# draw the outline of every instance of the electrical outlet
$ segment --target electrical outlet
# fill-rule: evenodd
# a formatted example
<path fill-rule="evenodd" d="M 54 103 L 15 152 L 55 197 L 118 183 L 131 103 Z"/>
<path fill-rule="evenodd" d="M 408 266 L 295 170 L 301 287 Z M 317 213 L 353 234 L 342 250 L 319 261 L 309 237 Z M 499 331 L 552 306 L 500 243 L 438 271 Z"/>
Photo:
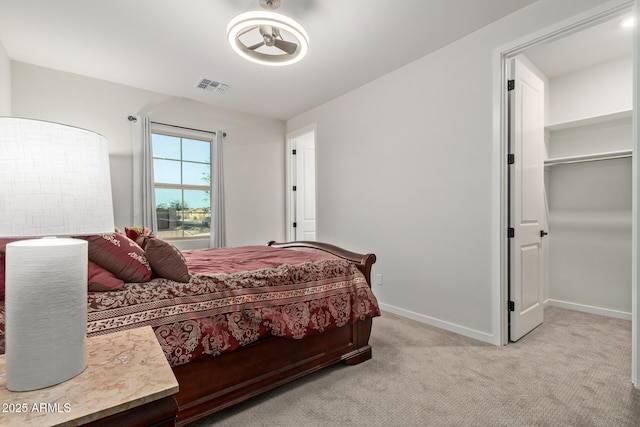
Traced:
<path fill-rule="evenodd" d="M 376 279 L 376 284 L 380 286 L 384 285 L 383 284 L 383 275 L 381 274 L 377 274 Z"/>

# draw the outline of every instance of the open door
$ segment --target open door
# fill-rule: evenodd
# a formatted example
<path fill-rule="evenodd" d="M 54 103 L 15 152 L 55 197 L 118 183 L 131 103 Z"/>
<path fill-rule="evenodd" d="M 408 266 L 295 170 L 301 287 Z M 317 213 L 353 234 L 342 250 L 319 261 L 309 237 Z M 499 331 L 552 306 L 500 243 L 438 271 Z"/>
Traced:
<path fill-rule="evenodd" d="M 316 131 L 314 127 L 301 130 L 287 135 L 287 150 L 288 154 L 286 158 L 287 167 L 286 182 L 287 189 L 286 198 L 286 240 L 300 240 L 315 241 L 317 237 L 316 216 L 316 158 L 315 154 L 316 138 Z"/>
<path fill-rule="evenodd" d="M 515 57 L 511 62 L 511 79 L 509 87 L 509 244 L 509 339 L 513 342 L 518 340 L 543 322 L 543 261 L 542 240 L 546 232 L 543 228 L 544 178 L 543 152 L 544 142 L 544 82 Z"/>
<path fill-rule="evenodd" d="M 296 180 L 295 203 L 296 221 L 295 240 L 316 241 L 316 207 L 315 178 L 315 136 L 314 132 L 310 132 L 296 138 L 296 153 L 295 157 L 296 171 Z"/>

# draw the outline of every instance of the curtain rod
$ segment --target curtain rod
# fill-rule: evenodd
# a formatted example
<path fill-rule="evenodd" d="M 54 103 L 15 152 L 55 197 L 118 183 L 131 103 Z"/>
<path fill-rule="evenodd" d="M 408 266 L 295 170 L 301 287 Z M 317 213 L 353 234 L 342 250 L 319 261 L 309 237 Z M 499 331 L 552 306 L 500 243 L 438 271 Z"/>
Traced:
<path fill-rule="evenodd" d="M 212 133 L 210 134 L 216 135 L 216 131 L 211 131 L 192 128 L 174 125 L 163 123 L 151 121 L 150 123 L 160 125 L 189 130 L 207 133 Z M 136 122 L 137 118 L 133 116 L 129 115 L 127 120 L 131 121 Z M 223 137 L 227 136 L 226 132 L 223 132 Z"/>

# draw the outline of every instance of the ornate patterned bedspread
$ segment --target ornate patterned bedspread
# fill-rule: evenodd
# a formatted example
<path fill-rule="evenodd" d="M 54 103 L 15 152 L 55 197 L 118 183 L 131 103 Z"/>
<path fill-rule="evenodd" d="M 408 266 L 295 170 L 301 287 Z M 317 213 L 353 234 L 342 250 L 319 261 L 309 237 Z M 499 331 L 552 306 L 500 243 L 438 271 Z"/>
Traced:
<path fill-rule="evenodd" d="M 300 338 L 380 314 L 377 302 L 363 276 L 354 264 L 337 258 L 311 257 L 312 261 L 295 264 L 280 264 L 276 267 L 208 275 L 192 274 L 189 283 L 174 282 L 166 279 L 154 279 L 146 283 L 126 284 L 124 291 L 93 292 L 88 295 L 88 336 L 148 325 L 152 326 L 169 362 L 174 367 L 207 355 L 216 355 L 233 350 L 269 335 L 293 338 Z M 1 333 L 0 344 L 4 353 L 4 306 L 0 314 Z"/>

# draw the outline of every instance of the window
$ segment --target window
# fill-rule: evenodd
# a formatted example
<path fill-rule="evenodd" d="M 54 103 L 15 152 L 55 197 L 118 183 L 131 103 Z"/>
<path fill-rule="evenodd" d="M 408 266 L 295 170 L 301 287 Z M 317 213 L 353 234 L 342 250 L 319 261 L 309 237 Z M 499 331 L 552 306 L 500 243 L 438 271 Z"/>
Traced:
<path fill-rule="evenodd" d="M 211 141 L 195 139 L 195 138 L 156 133 L 152 133 L 152 144 L 157 224 L 156 228 L 158 237 L 167 239 L 186 238 L 208 238 L 210 234 L 211 214 L 210 204 L 211 186 Z"/>

